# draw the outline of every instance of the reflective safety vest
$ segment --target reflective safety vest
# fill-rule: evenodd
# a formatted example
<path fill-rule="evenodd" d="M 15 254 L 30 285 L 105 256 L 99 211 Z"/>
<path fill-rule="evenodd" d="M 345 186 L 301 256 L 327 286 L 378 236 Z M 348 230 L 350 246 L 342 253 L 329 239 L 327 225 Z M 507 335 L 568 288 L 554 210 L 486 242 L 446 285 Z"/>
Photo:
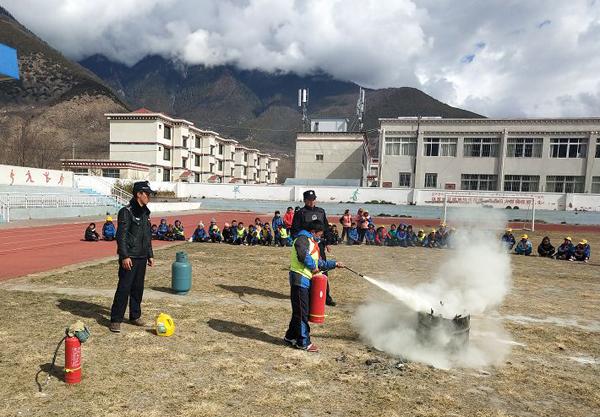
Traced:
<path fill-rule="evenodd" d="M 239 237 L 243 237 L 245 230 L 244 228 L 238 228 L 236 229 L 237 233 L 238 238 Z"/>
<path fill-rule="evenodd" d="M 288 236 L 287 230 L 286 229 L 282 227 L 281 229 L 278 229 L 281 237 L 282 238 L 286 239 Z"/>
<path fill-rule="evenodd" d="M 290 270 L 299 274 L 311 280 L 313 274 L 312 270 L 306 267 L 303 262 L 298 259 L 297 252 L 294 244 L 297 239 L 295 239 L 292 247 L 290 259 Z M 311 257 L 317 266 L 320 256 L 319 246 L 316 241 L 312 238 L 308 238 L 309 244 L 309 253 Z"/>

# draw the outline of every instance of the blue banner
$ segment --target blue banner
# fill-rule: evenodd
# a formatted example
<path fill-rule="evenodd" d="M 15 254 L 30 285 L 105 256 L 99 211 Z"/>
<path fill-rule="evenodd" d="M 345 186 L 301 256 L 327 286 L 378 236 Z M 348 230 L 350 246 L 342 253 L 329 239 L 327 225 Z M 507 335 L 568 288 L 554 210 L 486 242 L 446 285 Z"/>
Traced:
<path fill-rule="evenodd" d="M 19 72 L 17 55 L 17 51 L 13 48 L 7 46 L 3 44 L 0 44 L 0 80 L 19 79 Z"/>

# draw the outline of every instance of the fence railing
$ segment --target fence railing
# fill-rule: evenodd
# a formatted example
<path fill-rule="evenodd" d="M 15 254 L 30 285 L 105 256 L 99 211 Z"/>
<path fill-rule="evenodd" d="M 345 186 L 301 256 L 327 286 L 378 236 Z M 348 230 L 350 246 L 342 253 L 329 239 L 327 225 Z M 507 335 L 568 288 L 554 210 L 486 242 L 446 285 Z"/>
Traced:
<path fill-rule="evenodd" d="M 10 208 L 7 203 L 6 204 L 0 196 L 0 223 L 6 223 L 10 222 Z"/>
<path fill-rule="evenodd" d="M 114 205 L 113 197 L 107 196 L 76 195 L 64 194 L 30 193 L 0 193 L 0 206 L 6 206 L 8 211 L 12 208 L 46 208 L 69 207 L 109 206 Z"/>
<path fill-rule="evenodd" d="M 123 206 L 128 205 L 133 195 L 121 187 L 120 187 L 114 182 L 106 179 L 106 178 L 98 176 L 81 176 L 75 175 L 75 182 L 78 188 L 90 188 L 101 194 L 112 196 L 118 205 Z"/>

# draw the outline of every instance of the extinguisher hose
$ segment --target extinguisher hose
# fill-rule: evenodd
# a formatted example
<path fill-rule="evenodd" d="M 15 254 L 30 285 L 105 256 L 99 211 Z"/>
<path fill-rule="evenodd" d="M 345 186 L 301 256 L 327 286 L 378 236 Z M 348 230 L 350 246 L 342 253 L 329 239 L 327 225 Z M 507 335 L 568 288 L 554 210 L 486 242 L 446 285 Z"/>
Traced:
<path fill-rule="evenodd" d="M 45 381 L 41 384 L 38 380 L 38 375 L 44 371 L 41 368 L 36 374 L 36 383 L 38 387 L 39 392 L 43 392 L 41 391 L 47 386 L 54 371 L 58 352 L 62 344 L 65 340 L 67 336 L 65 335 L 58 343 L 56 348 L 54 352 L 50 367 L 47 372 L 47 376 Z"/>
<path fill-rule="evenodd" d="M 354 270 L 346 266 L 345 265 L 345 269 L 346 269 L 352 273 L 359 276 L 363 278 L 365 277 L 365 275 Z"/>

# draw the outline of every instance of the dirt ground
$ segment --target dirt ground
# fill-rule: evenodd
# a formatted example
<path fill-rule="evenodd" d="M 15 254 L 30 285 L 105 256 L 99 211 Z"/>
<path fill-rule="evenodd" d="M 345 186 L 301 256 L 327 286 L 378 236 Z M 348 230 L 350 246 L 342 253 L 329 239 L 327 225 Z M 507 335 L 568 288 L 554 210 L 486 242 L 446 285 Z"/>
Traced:
<path fill-rule="evenodd" d="M 110 333 L 106 327 L 116 280 L 116 260 L 74 270 L 12 280 L 0 284 L 0 337 L 3 345 L 0 356 L 0 398 L 4 399 L 0 416 L 199 416 L 203 415 L 344 416 L 596 416 L 600 415 L 600 276 L 597 264 L 600 235 L 572 236 L 589 240 L 592 246 L 592 265 L 513 256 L 513 289 L 499 310 L 504 326 L 517 343 L 502 365 L 480 369 L 438 369 L 412 362 L 398 368 L 399 359 L 376 350 L 361 341 L 352 321 L 356 308 L 367 300 L 388 297 L 378 289 L 345 271 L 334 271 L 331 281 L 338 307 L 328 308 L 326 324 L 312 326 L 312 340 L 320 346 L 321 353 L 310 354 L 283 346 L 281 341 L 290 317 L 287 275 L 289 249 L 185 243 L 156 251 L 157 265 L 148 271 L 143 309 L 145 318 L 150 320 L 162 311 L 172 314 L 177 327 L 174 337 L 164 338 L 124 323 L 121 335 Z M 371 276 L 396 276 L 399 283 L 410 285 L 428 280 L 444 257 L 453 255 L 450 250 L 337 246 L 332 256 Z M 76 386 L 65 386 L 58 371 L 40 394 L 36 382 L 36 372 L 48 369 L 53 350 L 67 325 L 80 318 L 91 328 L 92 337 L 83 347 L 84 382 Z M 178 250 L 186 250 L 193 265 L 193 289 L 186 297 L 170 294 L 170 266 Z M 532 233 L 534 247 L 542 237 Z M 551 234 L 557 247 L 561 235 Z M 42 383 L 47 374 L 37 376 Z"/>

